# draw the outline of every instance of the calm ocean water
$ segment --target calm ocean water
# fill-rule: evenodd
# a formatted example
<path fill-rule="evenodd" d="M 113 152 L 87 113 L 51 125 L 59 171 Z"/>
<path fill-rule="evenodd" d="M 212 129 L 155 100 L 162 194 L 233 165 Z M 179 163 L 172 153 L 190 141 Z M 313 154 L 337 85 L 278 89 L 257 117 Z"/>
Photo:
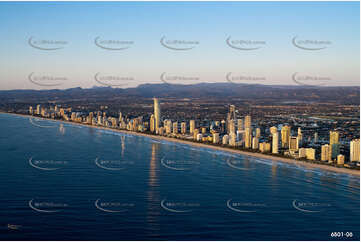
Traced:
<path fill-rule="evenodd" d="M 308 170 L 298 166 L 200 148 L 98 129 L 52 121 L 40 120 L 0 113 L 0 240 L 338 240 L 331 237 L 331 232 L 343 232 L 342 240 L 360 240 L 360 178 L 342 174 L 336 174 L 315 169 Z"/>

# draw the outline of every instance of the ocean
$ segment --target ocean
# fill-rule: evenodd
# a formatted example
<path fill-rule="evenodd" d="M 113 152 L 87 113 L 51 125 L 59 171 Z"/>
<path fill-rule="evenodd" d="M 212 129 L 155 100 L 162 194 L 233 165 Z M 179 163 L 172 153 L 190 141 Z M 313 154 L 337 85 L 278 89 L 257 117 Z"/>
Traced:
<path fill-rule="evenodd" d="M 0 240 L 360 240 L 360 182 L 359 177 L 304 167 L 265 159 L 235 154 L 123 133 L 60 122 L 0 113 Z"/>

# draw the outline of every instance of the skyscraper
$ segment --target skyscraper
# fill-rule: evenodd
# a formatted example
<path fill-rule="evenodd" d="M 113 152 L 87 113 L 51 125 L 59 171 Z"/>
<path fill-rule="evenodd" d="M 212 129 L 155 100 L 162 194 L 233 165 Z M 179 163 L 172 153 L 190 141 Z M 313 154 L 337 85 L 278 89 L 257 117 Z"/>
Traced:
<path fill-rule="evenodd" d="M 184 134 L 185 134 L 187 129 L 186 122 L 182 122 L 181 125 L 181 133 Z"/>
<path fill-rule="evenodd" d="M 298 132 L 297 136 L 299 145 L 302 145 L 303 143 L 303 137 L 301 128 L 299 126 L 298 131 Z"/>
<path fill-rule="evenodd" d="M 287 148 L 289 145 L 289 141 L 291 133 L 291 129 L 290 127 L 286 125 L 287 126 L 283 126 L 281 130 L 281 144 L 282 148 Z"/>
<path fill-rule="evenodd" d="M 195 120 L 190 120 L 190 134 L 193 134 L 195 129 Z"/>
<path fill-rule="evenodd" d="M 360 161 L 360 139 L 355 139 L 350 142 L 350 160 L 351 162 L 356 161 Z"/>
<path fill-rule="evenodd" d="M 155 118 L 153 113 L 150 118 L 150 131 L 154 133 L 156 131 L 155 128 Z"/>
<path fill-rule="evenodd" d="M 252 142 L 252 137 L 251 130 L 250 128 L 246 128 L 245 131 L 245 148 L 251 148 Z"/>
<path fill-rule="evenodd" d="M 244 128 L 246 129 L 247 128 L 251 128 L 251 117 L 252 116 L 249 115 L 245 116 Z"/>
<path fill-rule="evenodd" d="M 173 134 L 178 134 L 178 122 L 174 122 L 173 125 Z"/>
<path fill-rule="evenodd" d="M 154 111 L 155 125 L 155 129 L 156 133 L 159 133 L 159 128 L 161 125 L 161 113 L 160 104 L 157 98 L 154 98 Z"/>
<path fill-rule="evenodd" d="M 278 148 L 279 136 L 278 132 L 274 132 L 272 135 L 272 153 L 274 154 L 278 154 Z"/>
<path fill-rule="evenodd" d="M 299 148 L 299 142 L 298 137 L 290 137 L 289 142 L 289 150 L 292 151 L 297 151 Z"/>
<path fill-rule="evenodd" d="M 237 122 L 237 129 L 238 131 L 242 131 L 244 129 L 243 124 L 243 119 L 238 119 Z"/>
<path fill-rule="evenodd" d="M 329 148 L 331 147 L 327 144 L 323 145 L 321 147 L 321 161 L 329 161 L 330 159 L 330 153 Z"/>
<path fill-rule="evenodd" d="M 339 132 L 337 131 L 330 131 L 330 135 L 329 142 L 332 147 L 332 143 L 333 144 L 339 143 Z"/>
<path fill-rule="evenodd" d="M 330 131 L 329 144 L 330 142 L 329 154 L 330 152 L 329 156 L 331 160 L 335 158 L 336 158 L 339 153 L 340 146 L 339 145 L 339 132 L 337 131 Z"/>

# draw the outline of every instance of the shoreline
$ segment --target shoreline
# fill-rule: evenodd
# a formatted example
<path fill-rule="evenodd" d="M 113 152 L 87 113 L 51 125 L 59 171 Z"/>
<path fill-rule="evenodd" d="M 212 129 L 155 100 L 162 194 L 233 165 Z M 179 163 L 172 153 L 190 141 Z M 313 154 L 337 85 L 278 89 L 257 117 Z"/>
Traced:
<path fill-rule="evenodd" d="M 288 164 L 300 165 L 308 169 L 320 169 L 337 173 L 341 173 L 360 177 L 360 170 L 341 168 L 320 164 L 315 163 L 311 163 L 304 161 L 283 157 L 273 156 L 261 153 L 251 152 L 224 147 L 217 146 L 208 144 L 194 142 L 180 139 L 156 135 L 125 130 L 110 128 L 111 127 L 94 126 L 86 124 L 62 120 L 53 119 L 34 116 L 23 114 L 0 112 L 1 113 L 20 116 L 25 117 L 31 117 L 40 119 L 53 121 L 60 122 L 92 128 L 107 130 L 133 135 L 140 136 L 177 143 L 187 144 L 192 146 L 206 148 L 243 155 L 271 160 L 277 162 L 290 163 Z"/>

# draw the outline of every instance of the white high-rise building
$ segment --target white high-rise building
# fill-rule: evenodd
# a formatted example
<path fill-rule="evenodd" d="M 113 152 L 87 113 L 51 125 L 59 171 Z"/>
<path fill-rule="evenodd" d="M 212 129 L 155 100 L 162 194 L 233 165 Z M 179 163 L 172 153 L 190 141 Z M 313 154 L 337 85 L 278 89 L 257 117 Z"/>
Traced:
<path fill-rule="evenodd" d="M 159 128 L 161 125 L 161 110 L 159 100 L 156 98 L 154 98 L 154 111 L 155 125 L 155 129 L 156 133 L 159 133 Z"/>
<path fill-rule="evenodd" d="M 360 161 L 360 139 L 355 139 L 350 142 L 350 160 L 351 162 L 356 161 Z"/>
<path fill-rule="evenodd" d="M 278 132 L 274 132 L 272 135 L 272 153 L 274 154 L 278 154 L 278 150 L 279 136 Z"/>

